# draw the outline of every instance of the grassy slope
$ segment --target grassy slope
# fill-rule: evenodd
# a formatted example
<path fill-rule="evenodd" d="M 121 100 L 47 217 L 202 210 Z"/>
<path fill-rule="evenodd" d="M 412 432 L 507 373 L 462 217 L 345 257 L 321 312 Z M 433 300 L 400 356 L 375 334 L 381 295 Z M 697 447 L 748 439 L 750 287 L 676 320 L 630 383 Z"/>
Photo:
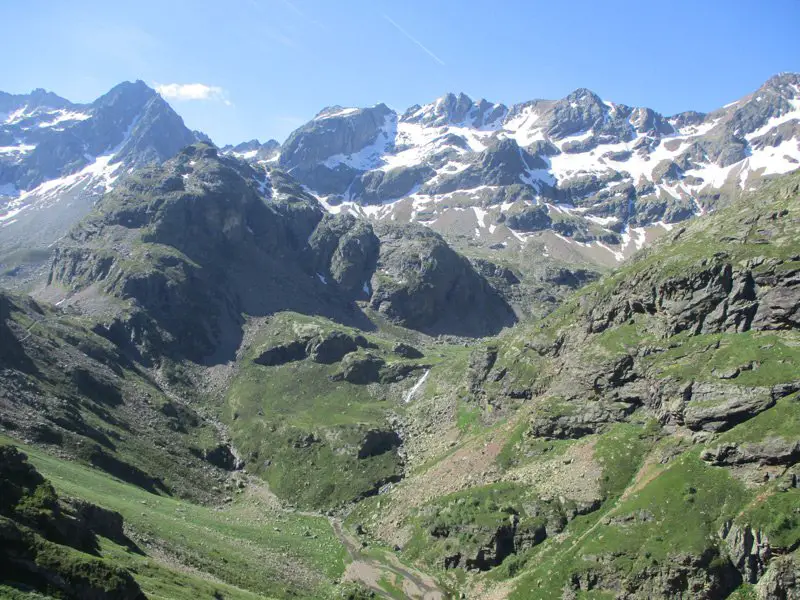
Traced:
<path fill-rule="evenodd" d="M 276 511 L 255 492 L 237 495 L 233 502 L 223 508 L 207 507 L 152 494 L 112 478 L 97 470 L 51 456 L 33 447 L 21 446 L 37 469 L 51 481 L 60 495 L 80 498 L 120 513 L 147 556 L 137 555 L 104 539 L 102 550 L 104 558 L 130 569 L 148 597 L 176 600 L 210 597 L 218 591 L 227 599 L 279 598 L 292 596 L 325 598 L 333 594 L 333 581 L 342 575 L 347 555 L 325 518 Z"/>
<path fill-rule="evenodd" d="M 605 503 L 600 511 L 577 519 L 571 523 L 563 540 L 548 540 L 528 558 L 529 571 L 515 582 L 515 590 L 510 598 L 561 598 L 564 584 L 572 575 L 591 569 L 600 571 L 610 567 L 622 577 L 669 561 L 670 557 L 685 553 L 698 554 L 719 544 L 717 533 L 725 520 L 761 529 L 776 547 L 795 547 L 800 541 L 800 521 L 792 510 L 800 504 L 800 491 L 796 487 L 782 492 L 779 481 L 762 488 L 748 488 L 725 468 L 710 466 L 699 459 L 701 447 L 686 452 L 666 465 L 650 462 L 626 481 L 625 491 Z M 767 437 L 796 435 L 800 406 L 797 396 L 785 399 L 750 421 L 734 428 L 707 446 L 712 446 L 725 441 L 759 441 Z M 641 511 L 649 513 L 647 519 L 625 522 L 614 518 L 636 515 Z M 665 438 L 651 452 L 657 457 L 672 440 Z"/>
<path fill-rule="evenodd" d="M 251 469 L 266 479 L 276 494 L 296 505 L 317 508 L 336 507 L 370 492 L 376 483 L 403 472 L 402 460 L 393 451 L 364 459 L 356 458 L 358 447 L 366 432 L 372 429 L 390 430 L 390 417 L 404 414 L 405 406 L 400 400 L 425 371 L 420 370 L 399 383 L 390 385 L 358 385 L 343 381 L 332 381 L 328 378 L 341 368 L 341 364 L 324 365 L 306 359 L 278 366 L 264 367 L 252 362 L 264 349 L 296 338 L 297 334 L 338 331 L 358 336 L 361 332 L 318 318 L 291 313 L 279 313 L 258 329 L 239 361 L 236 374 L 227 393 L 225 417 L 238 449 L 247 459 Z M 394 362 L 429 366 L 438 374 L 452 363 L 452 348 L 443 347 L 437 352 L 423 346 L 426 356 L 420 359 L 401 359 L 391 352 L 398 338 L 394 329 L 365 335 L 376 347 L 369 352 L 378 355 L 390 365 Z M 317 441 L 307 445 L 298 441 L 312 433 Z M 434 374 L 431 378 L 432 391 L 440 377 Z"/>

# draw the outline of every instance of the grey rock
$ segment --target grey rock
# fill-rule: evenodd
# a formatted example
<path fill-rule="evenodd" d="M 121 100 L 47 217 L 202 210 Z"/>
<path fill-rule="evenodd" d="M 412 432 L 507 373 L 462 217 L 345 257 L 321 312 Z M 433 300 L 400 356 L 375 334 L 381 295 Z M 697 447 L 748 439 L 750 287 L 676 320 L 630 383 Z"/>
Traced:
<path fill-rule="evenodd" d="M 762 442 L 723 445 L 704 451 L 700 458 L 717 466 L 727 466 L 754 463 L 761 465 L 781 465 L 790 466 L 800 461 L 800 441 L 793 441 L 780 438 L 770 438 Z"/>
<path fill-rule="evenodd" d="M 755 588 L 758 600 L 800 600 L 800 565 L 795 555 L 775 556 L 770 562 L 766 572 L 759 581 Z"/>
<path fill-rule="evenodd" d="M 334 282 L 352 298 L 363 298 L 369 295 L 369 281 L 376 267 L 379 254 L 379 241 L 370 224 L 366 221 L 357 219 L 351 215 L 326 215 L 311 236 L 308 243 L 313 256 L 314 270 Z"/>
<path fill-rule="evenodd" d="M 372 279 L 371 307 L 408 327 L 430 332 L 477 336 L 490 331 L 497 331 L 516 320 L 510 307 L 472 267 L 468 261 L 453 251 L 437 233 L 420 226 L 396 226 L 380 224 L 375 227 L 381 246 L 377 270 Z"/>
<path fill-rule="evenodd" d="M 772 555 L 772 550 L 765 534 L 748 526 L 740 526 L 727 521 L 719 531 L 719 537 L 723 540 L 729 557 L 734 566 L 741 574 L 744 581 L 753 584 L 757 582 L 764 573 Z"/>
<path fill-rule="evenodd" d="M 544 206 L 539 205 L 524 208 L 518 212 L 509 214 L 505 222 L 508 227 L 520 231 L 529 232 L 540 231 L 549 228 L 552 224 L 552 219 L 550 218 L 548 209 Z"/>
<path fill-rule="evenodd" d="M 283 145 L 279 161 L 280 166 L 291 171 L 299 167 L 306 167 L 323 162 L 334 155 L 351 155 L 378 141 L 386 133 L 385 126 L 397 118 L 396 114 L 382 103 L 372 108 L 359 109 L 351 113 L 341 114 L 341 107 L 332 107 L 323 111 L 313 120 L 292 133 Z M 386 143 L 393 143 L 393 139 L 386 139 Z"/>

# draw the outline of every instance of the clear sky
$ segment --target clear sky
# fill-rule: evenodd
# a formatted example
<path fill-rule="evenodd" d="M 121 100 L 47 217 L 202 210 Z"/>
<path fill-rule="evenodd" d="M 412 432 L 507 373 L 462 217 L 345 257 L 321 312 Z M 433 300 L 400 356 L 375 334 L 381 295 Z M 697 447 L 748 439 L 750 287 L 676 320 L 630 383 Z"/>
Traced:
<path fill-rule="evenodd" d="M 398 110 L 428 102 L 450 90 L 509 104 L 535 98 L 560 98 L 578 87 L 588 87 L 607 100 L 650 107 L 668 115 L 687 109 L 709 111 L 750 92 L 778 71 L 800 71 L 800 0 L 697 0 L 693 1 L 617 0 L 319 0 L 70 0 L 0 0 L 5 52 L 0 68 L 0 89 L 18 94 L 42 86 L 76 102 L 88 102 L 123 80 L 139 79 L 159 87 L 191 128 L 201 129 L 221 144 L 254 138 L 282 140 L 326 105 L 367 106 L 382 102 Z"/>

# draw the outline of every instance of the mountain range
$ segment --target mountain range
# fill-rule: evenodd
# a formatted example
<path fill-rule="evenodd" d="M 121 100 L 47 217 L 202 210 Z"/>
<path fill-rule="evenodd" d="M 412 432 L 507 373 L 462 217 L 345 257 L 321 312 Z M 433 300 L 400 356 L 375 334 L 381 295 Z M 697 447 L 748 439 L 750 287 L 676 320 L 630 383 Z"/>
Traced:
<path fill-rule="evenodd" d="M 256 140 L 221 148 L 187 128 L 164 100 L 142 83 L 122 84 L 90 105 L 77 106 L 46 92 L 2 97 L 9 151 L 3 153 L 4 219 L 0 233 L 5 271 L 0 292 L 0 597 L 116 600 L 454 598 L 533 600 L 619 599 L 798 600 L 800 589 L 800 172 L 789 173 L 798 150 L 797 75 L 780 75 L 738 102 L 713 113 L 668 117 L 603 101 L 584 89 L 561 101 L 536 101 L 512 108 L 453 95 L 399 115 L 388 108 L 327 108 L 281 144 Z"/>
<path fill-rule="evenodd" d="M 495 249 L 497 255 L 514 254 L 530 243 L 538 254 L 610 267 L 683 220 L 725 204 L 766 177 L 787 172 L 800 165 L 800 75 L 784 74 L 772 78 L 755 92 L 710 113 L 687 112 L 666 117 L 650 109 L 605 101 L 589 90 L 579 89 L 559 101 L 535 100 L 509 106 L 449 93 L 430 104 L 413 106 L 400 114 L 382 104 L 369 108 L 328 107 L 283 142 L 255 140 L 221 148 L 224 153 L 286 171 L 318 198 L 330 213 L 348 212 L 371 219 L 423 223 L 456 244 Z M 0 94 L 0 260 L 7 270 L 41 262 L 51 244 L 87 213 L 100 192 L 109 189 L 119 175 L 141 165 L 162 162 L 193 141 L 208 140 L 202 133 L 189 131 L 168 104 L 142 82 L 121 84 L 90 105 L 77 105 L 41 89 L 26 95 Z"/>

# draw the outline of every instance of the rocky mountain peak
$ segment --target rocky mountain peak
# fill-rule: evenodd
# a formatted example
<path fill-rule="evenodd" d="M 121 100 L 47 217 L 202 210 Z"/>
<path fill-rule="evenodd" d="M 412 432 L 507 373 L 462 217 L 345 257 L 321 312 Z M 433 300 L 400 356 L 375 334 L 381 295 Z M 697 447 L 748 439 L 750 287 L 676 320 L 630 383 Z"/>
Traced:
<path fill-rule="evenodd" d="M 565 101 L 570 102 L 575 102 L 588 105 L 589 104 L 593 104 L 600 105 L 604 104 L 601 98 L 593 91 L 587 88 L 578 88 L 566 96 Z"/>
<path fill-rule="evenodd" d="M 505 116 L 507 110 L 504 106 L 492 103 L 484 99 L 474 102 L 466 93 L 461 92 L 457 93 L 448 93 L 431 103 L 424 106 L 416 105 L 407 110 L 401 118 L 401 122 L 416 123 L 428 126 L 462 125 L 472 127 L 481 127 L 498 120 Z"/>
<path fill-rule="evenodd" d="M 796 98 L 800 96 L 800 73 L 784 72 L 776 75 L 767 80 L 760 89 L 771 89 L 779 92 L 789 98 Z"/>
<path fill-rule="evenodd" d="M 393 146 L 397 114 L 381 102 L 373 107 L 357 109 L 351 108 L 336 110 L 325 110 L 313 120 L 293 132 L 283 145 L 279 163 L 283 167 L 289 169 L 303 168 L 320 163 L 326 163 L 326 168 L 334 168 L 342 162 L 334 160 L 337 156 L 346 157 L 375 147 L 375 154 Z M 335 164 L 327 165 L 332 159 Z"/>
<path fill-rule="evenodd" d="M 559 139 L 591 130 L 602 125 L 609 109 L 595 93 L 585 88 L 579 88 L 571 93 L 565 98 L 556 102 L 550 112 L 545 131 L 552 138 Z"/>
<path fill-rule="evenodd" d="M 181 148 L 199 139 L 164 99 L 142 81 L 121 83 L 90 104 L 78 105 L 43 90 L 24 96 L 0 96 L 0 111 L 10 114 L 0 121 L 0 178 L 0 259 L 21 249 L 48 248 L 91 210 L 93 203 L 124 172 L 149 164 L 159 163 L 171 157 Z M 29 268 L 37 270 L 39 263 L 33 262 Z"/>
<path fill-rule="evenodd" d="M 27 96 L 26 103 L 30 109 L 41 107 L 52 108 L 56 109 L 69 107 L 74 105 L 69 100 L 65 99 L 50 91 L 40 88 L 36 88 Z"/>
<path fill-rule="evenodd" d="M 141 106 L 154 97 L 158 95 L 156 91 L 140 80 L 132 82 L 128 81 L 118 84 L 105 94 L 99 97 L 92 105 L 96 108 L 101 108 L 118 106 L 133 105 Z"/>

